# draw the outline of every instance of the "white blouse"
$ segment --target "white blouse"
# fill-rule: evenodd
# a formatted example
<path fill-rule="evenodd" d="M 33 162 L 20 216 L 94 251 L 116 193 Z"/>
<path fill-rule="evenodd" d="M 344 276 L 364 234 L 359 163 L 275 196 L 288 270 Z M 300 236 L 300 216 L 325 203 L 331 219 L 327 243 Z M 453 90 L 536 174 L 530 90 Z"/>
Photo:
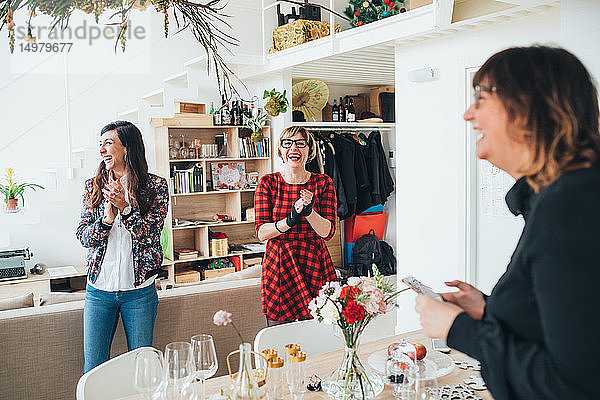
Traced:
<path fill-rule="evenodd" d="M 107 247 L 99 273 L 95 283 L 92 283 L 88 278 L 88 284 L 97 289 L 114 292 L 115 291 L 124 291 L 138 289 L 146 287 L 154 283 L 155 276 L 145 281 L 136 288 L 134 284 L 135 280 L 134 276 L 132 242 L 132 235 L 125 227 L 122 222 L 120 211 L 119 210 L 109 233 Z M 119 179 L 124 189 L 127 188 L 127 176 L 125 175 Z M 125 199 L 129 204 L 129 195 L 127 190 L 125 190 Z"/>

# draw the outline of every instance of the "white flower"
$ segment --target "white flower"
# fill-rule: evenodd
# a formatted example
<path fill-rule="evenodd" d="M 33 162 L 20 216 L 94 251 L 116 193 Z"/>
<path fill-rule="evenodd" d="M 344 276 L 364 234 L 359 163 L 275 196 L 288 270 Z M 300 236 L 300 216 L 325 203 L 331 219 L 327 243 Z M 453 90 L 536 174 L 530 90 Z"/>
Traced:
<path fill-rule="evenodd" d="M 335 305 L 331 302 L 329 301 L 321 308 L 320 313 L 320 314 L 323 319 L 323 323 L 330 325 L 332 325 L 336 323 L 339 319 L 339 315 L 338 310 Z"/>
<path fill-rule="evenodd" d="M 336 281 L 330 281 L 332 282 L 328 282 L 323 285 L 319 292 L 319 297 L 328 297 L 331 299 L 335 300 L 340 296 L 341 290 L 341 285 Z"/>
<path fill-rule="evenodd" d="M 359 277 L 349 277 L 347 281 L 347 284 L 350 286 L 356 287 L 357 286 L 361 283 L 361 278 Z"/>

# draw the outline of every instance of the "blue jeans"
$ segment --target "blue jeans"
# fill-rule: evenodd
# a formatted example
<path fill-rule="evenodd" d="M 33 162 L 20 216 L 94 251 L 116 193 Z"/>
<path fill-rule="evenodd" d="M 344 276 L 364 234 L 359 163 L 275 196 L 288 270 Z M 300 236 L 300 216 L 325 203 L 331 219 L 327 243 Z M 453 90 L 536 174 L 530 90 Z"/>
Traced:
<path fill-rule="evenodd" d="M 120 312 L 127 339 L 128 351 L 145 346 L 152 346 L 153 338 L 153 330 L 158 304 L 158 298 L 155 286 L 151 285 L 140 289 L 125 291 L 109 292 L 97 289 L 88 284 L 86 290 L 86 295 L 84 307 L 84 374 L 100 364 L 108 360 L 110 356 L 110 349 L 117 325 Z"/>

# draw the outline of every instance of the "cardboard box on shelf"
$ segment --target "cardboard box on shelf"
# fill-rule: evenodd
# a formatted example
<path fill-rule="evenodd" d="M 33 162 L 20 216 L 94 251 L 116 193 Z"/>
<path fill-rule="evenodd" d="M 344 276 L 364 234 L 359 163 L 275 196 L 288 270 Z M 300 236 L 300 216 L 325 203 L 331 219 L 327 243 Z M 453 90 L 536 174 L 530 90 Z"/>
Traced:
<path fill-rule="evenodd" d="M 179 102 L 175 102 L 175 113 L 180 114 L 205 114 L 206 110 L 206 105 L 202 103 Z"/>
<path fill-rule="evenodd" d="M 226 275 L 235 272 L 235 267 L 225 267 L 227 268 L 223 268 L 211 270 L 204 270 L 202 271 L 202 275 L 203 279 L 209 279 L 218 277 Z"/>
<path fill-rule="evenodd" d="M 185 269 L 183 270 L 178 270 L 175 275 L 175 283 L 178 284 L 190 283 L 199 282 L 200 280 L 200 272 L 193 270 L 189 269 Z"/>

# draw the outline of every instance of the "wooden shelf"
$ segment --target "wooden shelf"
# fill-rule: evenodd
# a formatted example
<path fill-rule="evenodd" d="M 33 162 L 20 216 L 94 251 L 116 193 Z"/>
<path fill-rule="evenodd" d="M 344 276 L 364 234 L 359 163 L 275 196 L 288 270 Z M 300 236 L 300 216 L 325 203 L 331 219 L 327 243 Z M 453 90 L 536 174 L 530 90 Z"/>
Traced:
<path fill-rule="evenodd" d="M 175 281 L 176 267 L 186 263 L 230 257 L 242 257 L 264 253 L 247 251 L 230 253 L 219 257 L 207 256 L 210 252 L 209 230 L 221 230 L 228 235 L 230 243 L 247 243 L 257 240 L 253 221 L 242 221 L 242 210 L 253 207 L 252 195 L 256 188 L 204 191 L 192 193 L 174 193 L 169 178 L 170 196 L 171 200 L 165 225 L 169 238 L 169 248 L 165 250 L 165 259 L 162 265 L 168 271 L 169 279 Z M 173 119 L 152 119 L 152 125 L 155 129 L 156 168 L 159 174 L 165 177 L 170 177 L 173 168 L 184 163 L 199 163 L 203 168 L 203 183 L 206 190 L 206 182 L 211 179 L 210 163 L 225 162 L 245 162 L 247 172 L 257 172 L 259 178 L 272 171 L 272 157 L 240 157 L 240 143 L 237 132 L 239 126 L 207 126 L 202 117 L 191 115 L 175 115 Z M 224 130 L 227 134 L 228 157 L 220 157 L 185 159 L 170 159 L 169 154 L 169 140 L 178 137 L 189 143 L 195 140 L 202 143 L 214 143 L 216 135 L 221 134 Z M 230 215 L 236 221 L 207 225 L 173 226 L 174 219 L 187 220 L 211 220 L 216 213 Z M 198 250 L 201 256 L 183 260 L 176 260 L 173 250 L 179 248 L 190 248 Z M 263 130 L 264 136 L 271 137 L 270 126 L 266 126 Z"/>
<path fill-rule="evenodd" d="M 227 255 L 219 256 L 202 256 L 190 259 L 176 260 L 172 261 L 173 264 L 180 264 L 190 262 L 194 262 L 198 261 L 215 259 L 232 257 L 239 256 L 251 255 L 260 254 L 264 253 L 264 251 L 243 251 L 245 252 L 240 252 L 228 253 Z"/>
<path fill-rule="evenodd" d="M 172 197 L 190 196 L 199 195 L 223 194 L 232 193 L 248 192 L 252 192 L 256 191 L 256 188 L 250 188 L 246 189 L 224 190 L 215 190 L 203 192 L 185 193 L 175 194 L 171 194 Z"/>
<path fill-rule="evenodd" d="M 256 160 L 270 160 L 270 157 L 246 157 L 232 158 L 229 157 L 225 158 L 207 158 L 185 159 L 169 159 L 169 163 L 175 163 L 196 162 L 226 162 L 233 161 Z"/>
<path fill-rule="evenodd" d="M 231 226 L 247 224 L 253 224 L 256 222 L 254 221 L 236 221 L 232 222 L 225 222 L 216 224 L 200 225 L 194 225 L 179 227 L 172 227 L 173 231 L 180 230 L 192 229 L 207 228 L 215 228 L 225 226 Z"/>

